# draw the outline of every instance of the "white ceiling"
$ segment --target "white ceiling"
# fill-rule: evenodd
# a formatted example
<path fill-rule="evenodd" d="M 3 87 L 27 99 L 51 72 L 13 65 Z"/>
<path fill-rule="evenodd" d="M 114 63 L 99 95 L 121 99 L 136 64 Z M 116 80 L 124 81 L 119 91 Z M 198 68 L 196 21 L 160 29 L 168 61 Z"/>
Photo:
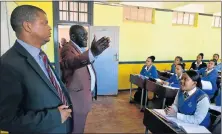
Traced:
<path fill-rule="evenodd" d="M 135 0 L 127 0 L 127 2 L 125 2 L 125 0 L 120 1 L 116 0 L 118 2 L 114 2 L 113 0 L 107 3 L 111 3 L 125 5 L 139 6 L 146 7 L 157 8 L 166 9 L 170 9 L 180 11 L 191 12 L 204 13 L 208 13 L 213 14 L 217 13 L 217 15 L 221 15 L 221 2 L 209 2 L 214 0 L 208 0 L 208 2 L 203 2 L 204 1 L 206 0 L 201 0 L 202 2 L 198 2 L 198 0 L 197 0 L 194 2 L 189 2 L 189 0 L 186 1 L 188 2 L 179 2 L 175 0 L 171 0 L 170 2 L 164 2 L 169 0 L 161 0 L 161 2 L 153 2 L 135 2 Z M 173 3 L 172 1 L 176 1 L 174 2 Z M 148 1 L 150 0 L 145 0 Z"/>

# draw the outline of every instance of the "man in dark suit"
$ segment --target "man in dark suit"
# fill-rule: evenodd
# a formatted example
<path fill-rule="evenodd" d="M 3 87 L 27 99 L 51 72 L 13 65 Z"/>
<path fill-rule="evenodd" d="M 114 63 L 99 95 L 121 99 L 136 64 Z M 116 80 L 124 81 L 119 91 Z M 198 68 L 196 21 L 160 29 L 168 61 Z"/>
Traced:
<path fill-rule="evenodd" d="M 45 53 L 41 50 L 41 46 L 50 41 L 51 31 L 45 12 L 40 8 L 29 5 L 23 5 L 15 8 L 11 15 L 11 25 L 16 34 L 17 39 L 13 47 L 8 50 L 0 59 L 0 130 L 6 131 L 16 134 L 20 132 L 25 133 L 67 133 L 72 131 L 72 123 L 71 114 L 72 110 L 69 107 L 71 104 L 70 98 L 64 85 L 54 71 Z"/>
<path fill-rule="evenodd" d="M 97 94 L 96 81 L 96 73 L 94 69 L 92 64 L 97 56 L 101 54 L 105 49 L 109 47 L 109 42 L 110 42 L 109 38 L 103 37 L 97 41 L 96 42 L 95 36 L 90 49 L 86 50 L 88 37 L 87 36 L 87 32 L 83 26 L 77 25 L 73 25 L 70 29 L 69 33 L 70 35 L 70 39 L 69 43 L 64 46 L 61 51 L 61 60 L 62 58 L 61 64 L 62 76 L 65 84 L 66 84 L 72 102 L 74 106 L 73 109 L 73 115 L 74 119 L 73 123 L 74 127 L 73 133 L 84 133 L 84 129 L 87 116 L 89 111 L 90 111 L 92 103 L 92 97 L 95 93 L 95 99 Z M 85 65 L 80 68 L 77 68 L 78 63 L 84 63 Z M 71 62 L 74 64 L 70 64 L 68 60 L 66 59 L 75 59 L 75 62 Z M 89 60 L 85 61 L 81 58 L 84 57 L 89 57 Z M 100 47 L 96 47 L 94 46 L 98 46 L 97 44 L 102 44 L 104 45 L 99 45 Z M 91 63 L 87 65 L 86 63 Z M 66 66 L 63 65 L 65 64 Z"/>

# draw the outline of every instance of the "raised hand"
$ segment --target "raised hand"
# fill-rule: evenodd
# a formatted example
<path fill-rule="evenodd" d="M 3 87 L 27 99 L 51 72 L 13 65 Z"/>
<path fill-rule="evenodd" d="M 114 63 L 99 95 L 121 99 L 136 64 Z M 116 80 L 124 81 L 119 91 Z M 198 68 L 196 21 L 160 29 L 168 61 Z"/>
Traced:
<path fill-rule="evenodd" d="M 91 51 L 94 56 L 96 56 L 100 55 L 103 51 L 109 47 L 110 40 L 109 37 L 104 37 L 100 38 L 97 42 L 95 35 L 91 45 Z"/>

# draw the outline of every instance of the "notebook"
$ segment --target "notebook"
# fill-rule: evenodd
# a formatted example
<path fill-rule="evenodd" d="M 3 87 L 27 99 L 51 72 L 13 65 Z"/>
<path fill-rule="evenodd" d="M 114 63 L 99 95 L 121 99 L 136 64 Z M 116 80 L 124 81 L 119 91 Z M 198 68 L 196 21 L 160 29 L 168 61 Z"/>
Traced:
<path fill-rule="evenodd" d="M 193 124 L 182 122 L 184 121 L 179 120 L 175 117 L 173 117 L 167 116 L 165 112 L 164 113 L 164 109 L 154 109 L 153 112 L 154 110 L 156 114 L 157 112 L 159 116 L 164 119 L 168 122 L 171 123 L 171 124 L 176 126 L 181 129 L 187 133 L 199 133 L 210 134 L 211 132 L 203 126 Z"/>
<path fill-rule="evenodd" d="M 184 125 L 180 127 L 181 129 L 185 131 L 185 132 L 189 134 L 190 133 L 198 133 L 207 134 L 211 134 L 211 132 L 203 126 L 190 124 L 191 125 Z"/>

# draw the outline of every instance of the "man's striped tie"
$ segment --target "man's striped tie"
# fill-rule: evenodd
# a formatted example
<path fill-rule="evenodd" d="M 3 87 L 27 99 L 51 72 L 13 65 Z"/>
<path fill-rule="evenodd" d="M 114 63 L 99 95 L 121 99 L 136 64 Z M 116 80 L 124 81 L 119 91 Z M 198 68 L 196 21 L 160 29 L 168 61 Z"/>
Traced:
<path fill-rule="evenodd" d="M 56 80 L 48 63 L 48 58 L 46 54 L 41 50 L 40 54 L 39 54 L 42 58 L 47 71 L 51 82 L 57 91 L 58 94 L 61 100 L 64 105 L 67 105 L 67 101 L 65 97 L 61 88 L 56 81 Z"/>

